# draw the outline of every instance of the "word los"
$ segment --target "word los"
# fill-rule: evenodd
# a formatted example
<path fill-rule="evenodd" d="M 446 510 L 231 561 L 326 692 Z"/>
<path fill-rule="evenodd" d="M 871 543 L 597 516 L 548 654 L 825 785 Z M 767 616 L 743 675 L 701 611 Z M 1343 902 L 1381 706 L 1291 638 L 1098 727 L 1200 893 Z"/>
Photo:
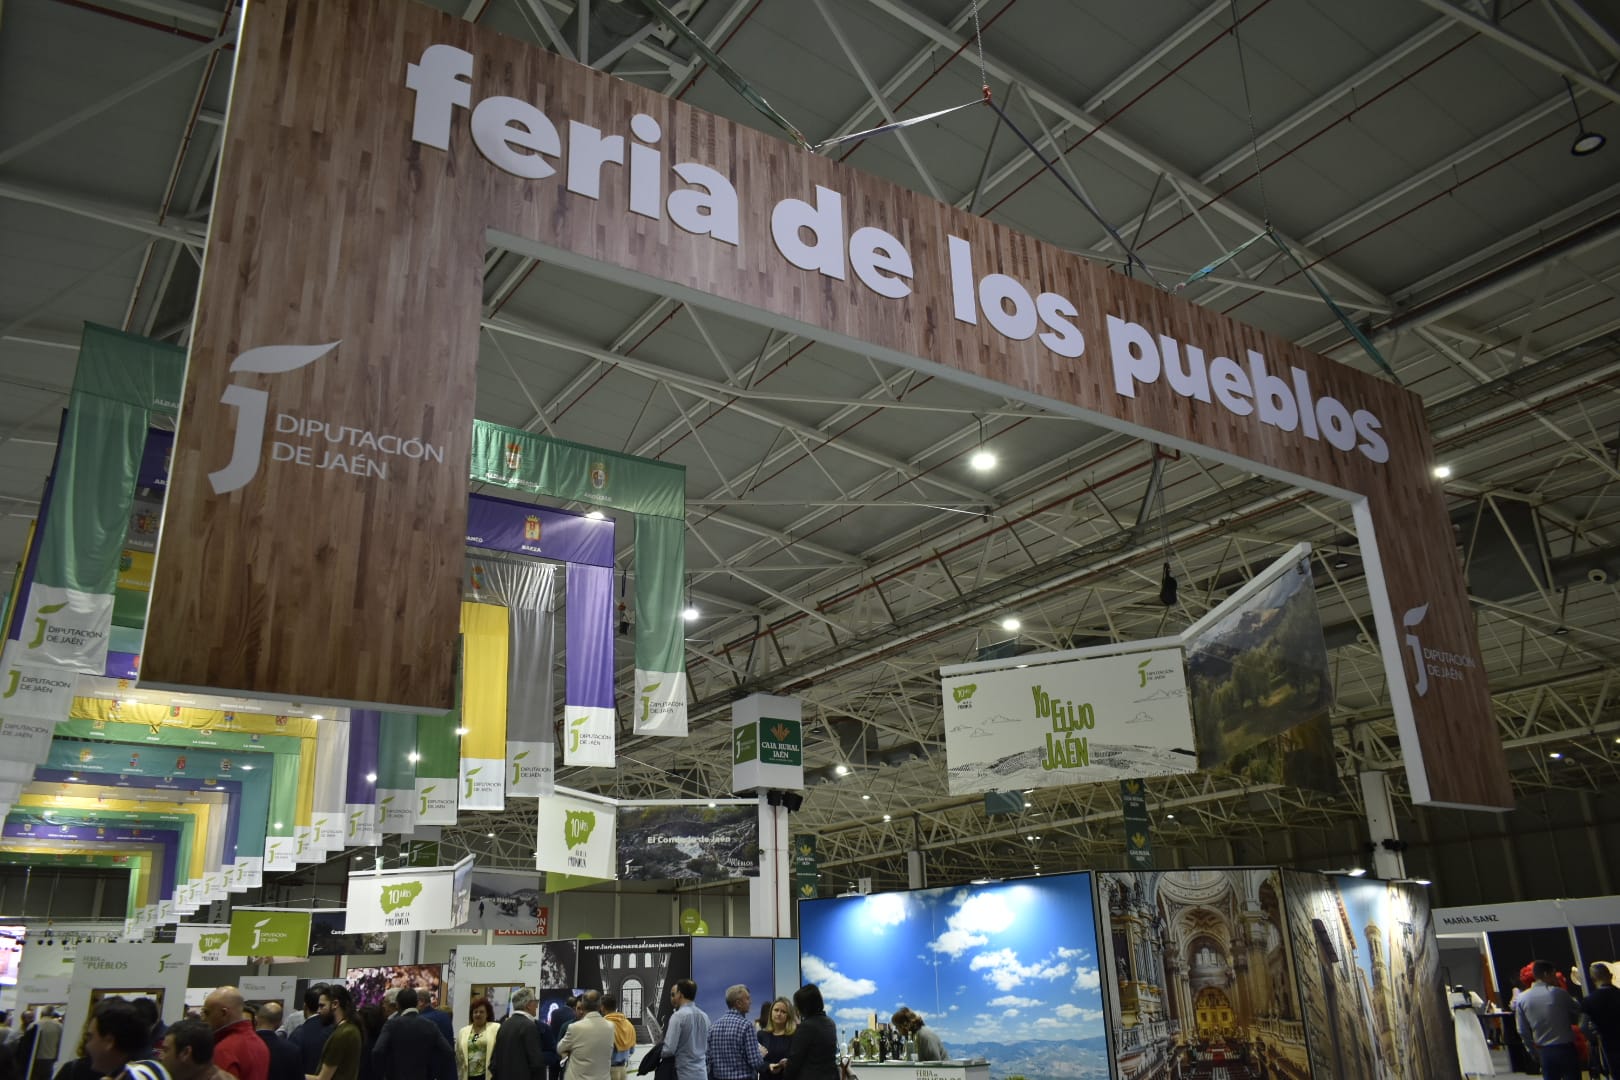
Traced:
<path fill-rule="evenodd" d="M 1037 684 L 1031 687 L 1036 718 L 1051 718 L 1051 731 L 1046 734 L 1041 763 L 1044 770 L 1081 768 L 1089 766 L 1089 741 L 1087 736 L 1076 737 L 1073 732 L 1093 729 L 1095 725 L 1094 707 L 1089 703 L 1077 704 L 1071 700 L 1054 699 Z"/>

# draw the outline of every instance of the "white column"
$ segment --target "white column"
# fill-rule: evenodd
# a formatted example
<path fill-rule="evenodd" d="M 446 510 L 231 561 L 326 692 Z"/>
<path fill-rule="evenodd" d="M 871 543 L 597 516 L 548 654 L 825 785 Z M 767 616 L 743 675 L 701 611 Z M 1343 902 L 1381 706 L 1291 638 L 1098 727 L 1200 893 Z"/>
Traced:
<path fill-rule="evenodd" d="M 760 792 L 759 800 L 760 872 L 758 877 L 750 879 L 750 935 L 760 937 L 790 937 L 793 889 L 791 874 L 791 838 L 788 813 L 786 807 L 769 805 L 765 792 Z"/>
<path fill-rule="evenodd" d="M 1373 874 L 1385 880 L 1406 877 L 1402 852 L 1386 849 L 1381 842 L 1386 839 L 1395 841 L 1398 837 L 1386 772 L 1371 770 L 1358 773 L 1370 837 L 1373 844 Z"/>

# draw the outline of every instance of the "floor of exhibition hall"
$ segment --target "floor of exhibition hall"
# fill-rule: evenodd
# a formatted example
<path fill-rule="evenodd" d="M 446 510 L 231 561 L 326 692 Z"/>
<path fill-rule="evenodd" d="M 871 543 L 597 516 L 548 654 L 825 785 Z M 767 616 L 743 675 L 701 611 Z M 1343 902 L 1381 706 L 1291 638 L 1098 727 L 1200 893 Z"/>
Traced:
<path fill-rule="evenodd" d="M 673 996 L 719 1020 L 740 983 L 753 1021 L 813 985 L 828 1019 L 805 1025 L 873 1080 L 1421 1080 L 1532 1071 L 1517 1019 L 1567 992 L 1602 1053 L 1602 969 L 1620 956 L 1620 517 L 1620 146 L 1620 11 L 1614 0 L 1159 0 L 12 0 L 0 9 L 0 1006 L 29 1080 L 52 1080 L 114 998 L 175 1021 L 272 1005 L 299 1019 L 323 986 L 348 988 L 368 1056 L 398 990 L 416 989 L 457 1037 L 526 1008 L 559 1037 L 582 991 L 612 995 L 641 1057 L 682 1031 Z M 944 1048 L 942 1062 L 907 1061 L 907 1039 Z"/>

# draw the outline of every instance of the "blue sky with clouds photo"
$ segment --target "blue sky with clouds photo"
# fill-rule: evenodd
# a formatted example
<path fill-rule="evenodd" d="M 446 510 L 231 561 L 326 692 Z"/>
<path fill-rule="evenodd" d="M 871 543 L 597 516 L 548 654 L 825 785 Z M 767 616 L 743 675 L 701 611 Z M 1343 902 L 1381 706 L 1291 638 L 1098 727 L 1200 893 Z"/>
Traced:
<path fill-rule="evenodd" d="M 1064 1041 L 1104 1036 L 1090 876 L 1069 874 L 985 885 L 806 901 L 800 904 L 801 975 L 819 986 L 846 1042 L 873 1011 L 883 1023 L 903 1004 L 917 1010 L 942 1037 L 947 1049 L 985 1042 Z"/>

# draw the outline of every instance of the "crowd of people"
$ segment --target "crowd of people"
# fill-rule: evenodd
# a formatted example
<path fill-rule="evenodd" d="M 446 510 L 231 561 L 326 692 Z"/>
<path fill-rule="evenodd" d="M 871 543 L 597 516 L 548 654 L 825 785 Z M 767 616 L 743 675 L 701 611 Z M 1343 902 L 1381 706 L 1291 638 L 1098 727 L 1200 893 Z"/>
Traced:
<path fill-rule="evenodd" d="M 280 1002 L 249 1003 L 235 986 L 220 986 L 181 1022 L 166 1027 L 153 999 L 108 998 L 95 1004 L 74 1058 L 57 1068 L 64 1049 L 60 1015 L 49 1005 L 27 1015 L 0 1043 L 0 1080 L 221 1080 L 625 1080 L 638 1034 L 613 994 L 592 990 L 570 997 L 544 1021 L 536 992 L 524 987 L 512 993 L 509 1015 L 498 1021 L 491 1001 L 479 995 L 469 1003 L 469 1022 L 457 1032 L 432 991 L 390 986 L 379 1004 L 357 1008 L 348 985 L 317 983 L 307 989 L 300 1009 L 285 1017 Z M 840 1080 L 838 1035 L 815 985 L 764 1003 L 756 1019 L 751 1018 L 752 994 L 741 984 L 727 988 L 725 1014 L 712 1020 L 696 1005 L 696 983 L 681 978 L 670 990 L 672 1013 L 661 1042 L 643 1061 L 640 1071 L 659 1080 Z M 943 1048 L 915 1012 L 902 1008 L 892 1019 L 894 1029 L 915 1038 L 925 1060 L 943 1059 Z"/>
<path fill-rule="evenodd" d="M 1536 960 L 1530 966 L 1531 985 L 1513 997 L 1516 1031 L 1526 1051 L 1540 1069 L 1545 1080 L 1579 1080 L 1588 1067 L 1596 1075 L 1615 1076 L 1620 1054 L 1620 988 L 1614 987 L 1613 974 L 1607 964 L 1593 962 L 1588 970 L 1593 989 L 1579 998 L 1570 993 L 1567 982 L 1551 962 Z M 1596 1047 L 1591 1047 L 1587 1032 L 1595 1037 Z"/>

